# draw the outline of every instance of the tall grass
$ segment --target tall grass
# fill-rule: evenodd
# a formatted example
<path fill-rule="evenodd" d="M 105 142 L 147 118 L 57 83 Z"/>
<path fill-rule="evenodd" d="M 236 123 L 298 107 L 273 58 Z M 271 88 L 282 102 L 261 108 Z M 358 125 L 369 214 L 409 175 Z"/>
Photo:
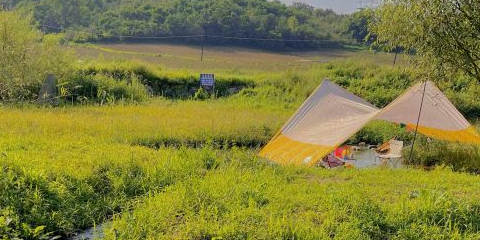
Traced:
<path fill-rule="evenodd" d="M 151 192 L 158 192 L 181 179 L 188 179 L 196 175 L 202 175 L 212 167 L 204 162 L 208 160 L 208 156 L 202 158 L 202 151 L 184 150 L 179 151 L 169 150 L 156 151 L 135 147 L 128 148 L 119 146 L 113 147 L 97 146 L 98 150 L 88 149 L 83 151 L 91 151 L 91 155 L 84 154 L 82 161 L 78 161 L 70 155 L 81 155 L 75 151 L 66 153 L 52 149 L 58 157 L 50 160 L 49 164 L 35 165 L 35 160 L 30 161 L 12 153 L 7 153 L 7 159 L 15 158 L 19 161 L 23 160 L 23 164 L 11 164 L 2 161 L 0 175 L 1 198 L 0 205 L 1 209 L 0 216 L 14 220 L 9 223 L 10 231 L 4 231 L 0 226 L 0 234 L 8 239 L 8 234 L 21 233 L 30 228 L 44 227 L 45 233 L 51 232 L 68 236 L 94 224 L 103 222 L 115 213 L 128 210 L 131 199 Z M 70 161 L 61 159 L 71 157 Z M 30 239 L 28 235 L 21 235 Z"/>
<path fill-rule="evenodd" d="M 132 212 L 117 216 L 107 230 L 106 239 L 475 239 L 479 237 L 479 207 L 478 177 L 453 173 L 445 168 L 427 173 L 416 170 L 389 170 L 383 169 L 330 171 L 292 167 L 282 167 L 269 165 L 241 152 L 236 152 L 240 157 L 226 163 L 219 159 L 221 163 L 216 170 L 208 172 L 205 176 L 189 179 L 167 188 L 164 192 L 146 197 L 136 204 Z"/>
<path fill-rule="evenodd" d="M 226 88 L 241 85 L 239 92 L 224 98 L 199 101 L 147 97 L 145 85 L 157 83 L 170 86 L 196 84 L 199 72 L 166 69 L 129 62 L 102 63 L 77 67 L 77 79 L 70 82 L 80 96 L 89 94 L 88 87 L 82 90 L 74 86 L 91 86 L 91 95 L 104 91 L 118 103 L 119 99 L 134 99 L 127 104 L 69 106 L 55 108 L 21 107 L 0 107 L 0 227 L 0 235 L 8 238 L 40 239 L 60 234 L 66 236 L 115 216 L 115 220 L 108 232 L 107 239 L 186 239 L 212 239 L 217 236 L 226 239 L 316 239 L 322 238 L 364 239 L 455 239 L 478 238 L 478 177 L 443 169 L 427 172 L 416 170 L 392 170 L 378 169 L 331 172 L 316 169 L 274 166 L 254 156 L 254 152 L 267 142 L 324 78 L 328 78 L 380 107 L 394 99 L 416 80 L 415 71 L 348 61 L 316 65 L 306 69 L 287 69 L 276 73 L 255 72 L 236 75 L 227 70 L 218 71 L 218 79 Z M 480 159 L 477 150 L 465 153 L 455 146 L 429 142 L 422 138 L 415 156 L 416 164 L 446 164 L 456 170 L 476 171 Z M 464 113 L 474 117 L 480 104 L 473 99 L 479 88 L 470 79 L 460 78 L 451 82 L 438 84 Z M 353 137 L 350 142 L 380 143 L 394 136 L 409 142 L 411 135 L 399 127 L 381 122 L 374 122 Z"/>
<path fill-rule="evenodd" d="M 193 94 L 199 87 L 199 78 L 200 74 L 185 70 L 170 70 L 157 67 L 147 64 L 134 61 L 116 61 L 112 62 L 98 62 L 83 64 L 78 68 L 78 76 L 102 76 L 117 80 L 119 83 L 126 82 L 139 82 L 146 86 L 150 91 L 152 95 L 180 99 L 186 99 L 193 96 Z M 225 96 L 229 95 L 232 88 L 237 88 L 254 87 L 254 82 L 251 77 L 245 76 L 239 76 L 228 74 L 219 74 L 216 78 L 215 94 L 218 96 Z"/>
<path fill-rule="evenodd" d="M 31 239 L 60 234 L 67 236 L 96 223 L 103 222 L 118 213 L 126 214 L 116 217 L 108 237 L 116 235 L 121 239 L 167 238 L 209 238 L 219 236 L 226 238 L 319 238 L 327 236 L 349 237 L 395 237 L 416 236 L 471 237 L 476 227 L 471 202 L 478 198 L 478 177 L 455 173 L 443 168 L 429 174 L 418 170 L 372 170 L 333 172 L 297 167 L 274 166 L 254 157 L 255 148 L 266 142 L 287 119 L 294 109 L 280 103 L 276 106 L 264 103 L 253 105 L 247 97 L 242 104 L 240 95 L 232 98 L 203 101 L 181 101 L 157 100 L 146 104 L 52 108 L 0 108 L 0 204 L 0 217 L 6 226 L 0 225 L 0 233 L 11 238 L 16 236 Z M 392 135 L 390 124 L 374 123 L 357 140 L 370 139 L 380 141 L 373 131 L 383 127 L 383 139 Z M 448 202 L 455 203 L 454 207 L 432 204 L 428 196 L 435 194 L 448 194 Z M 459 212 L 463 218 L 451 215 L 447 226 L 442 217 L 452 211 Z M 425 193 L 425 198 L 409 203 L 407 198 Z M 424 232 L 414 232 L 414 226 L 420 226 Z M 402 221 L 394 219 L 394 215 L 404 216 Z M 200 148 L 187 150 L 186 145 Z M 399 197 L 403 202 L 393 202 Z M 253 151 L 241 146 L 253 147 Z M 372 196 L 364 201 L 363 196 Z M 137 199 L 144 203 L 135 204 Z"/>
<path fill-rule="evenodd" d="M 475 145 L 452 143 L 441 141 L 433 141 L 422 137 L 419 142 L 415 146 L 413 153 L 413 157 L 407 159 L 406 163 L 412 165 L 425 166 L 430 168 L 441 165 L 448 166 L 457 171 L 462 171 L 476 173 L 476 174 L 480 173 L 480 148 Z"/>
<path fill-rule="evenodd" d="M 40 109 L 36 108 L 0 108 L 0 190 L 0 218 L 11 219 L 4 230 L 0 225 L 0 235 L 14 237 L 16 233 L 25 238 L 36 239 L 26 233 L 28 229 L 35 229 L 44 225 L 44 234 L 51 232 L 68 236 L 95 223 L 102 222 L 113 214 L 128 209 L 131 199 L 151 192 L 159 191 L 181 179 L 186 179 L 198 174 L 200 177 L 215 166 L 210 157 L 213 151 L 189 150 L 182 147 L 156 149 L 139 146 L 150 142 L 162 146 L 173 140 L 183 145 L 188 142 L 194 142 L 204 146 L 216 139 L 229 144 L 229 146 L 254 143 L 259 145 L 265 143 L 273 132 L 287 115 L 274 115 L 272 111 L 252 110 L 225 102 L 174 102 L 162 99 L 147 105 L 136 105 L 100 107 L 88 107 Z M 228 157 L 228 152 L 219 152 L 220 156 Z"/>

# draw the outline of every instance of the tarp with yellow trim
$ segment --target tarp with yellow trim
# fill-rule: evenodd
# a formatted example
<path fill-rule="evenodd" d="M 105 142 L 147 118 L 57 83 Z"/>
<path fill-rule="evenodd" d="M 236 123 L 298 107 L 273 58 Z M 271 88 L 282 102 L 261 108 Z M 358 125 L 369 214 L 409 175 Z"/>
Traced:
<path fill-rule="evenodd" d="M 442 140 L 466 143 L 480 144 L 480 138 L 475 129 L 436 86 L 433 82 L 428 81 L 424 83 L 418 83 L 411 88 L 404 94 L 398 98 L 380 112 L 376 119 L 377 119 L 406 125 L 415 130 L 418 121 L 418 132 L 430 137 Z M 424 95 L 422 110 L 420 112 L 421 103 Z"/>
<path fill-rule="evenodd" d="M 418 131 L 430 137 L 444 140 L 480 144 L 480 137 L 475 130 L 453 105 L 432 82 L 418 83 L 384 109 L 380 110 L 366 101 L 350 93 L 332 82 L 325 80 L 307 100 L 292 118 L 287 122 L 270 142 L 260 151 L 259 155 L 271 160 L 282 164 L 307 165 L 314 165 L 324 157 L 351 137 L 373 119 L 385 120 L 394 123 L 405 124 L 414 129 L 420 119 Z M 419 119 L 419 112 L 424 90 L 425 90 L 424 105 Z"/>
<path fill-rule="evenodd" d="M 283 126 L 281 130 L 261 151 L 259 155 L 282 164 L 298 164 L 313 165 L 345 141 L 358 131 L 373 118 L 374 118 L 379 111 L 376 107 L 362 99 L 348 92 L 339 86 L 329 81 L 325 80 L 322 84 L 307 100 L 300 108 L 294 116 Z"/>

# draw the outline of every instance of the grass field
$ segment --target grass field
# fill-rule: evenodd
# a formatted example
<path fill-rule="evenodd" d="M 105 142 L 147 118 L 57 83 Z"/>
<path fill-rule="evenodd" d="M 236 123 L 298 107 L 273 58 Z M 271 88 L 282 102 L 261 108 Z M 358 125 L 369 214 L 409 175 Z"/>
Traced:
<path fill-rule="evenodd" d="M 76 52 L 79 57 L 83 59 L 103 59 L 107 60 L 116 59 L 137 60 L 147 62 L 169 68 L 177 69 L 202 70 L 222 70 L 229 69 L 233 71 L 248 72 L 267 72 L 282 71 L 286 69 L 303 69 L 308 68 L 315 64 L 328 62 L 336 60 L 354 59 L 372 61 L 378 64 L 392 65 L 394 60 L 394 54 L 382 53 L 374 53 L 368 50 L 354 49 L 344 49 L 328 48 L 316 50 L 300 52 L 291 51 L 279 52 L 270 52 L 263 50 L 256 50 L 247 48 L 226 46 L 225 47 L 213 46 L 205 46 L 204 53 L 204 61 L 200 62 L 201 54 L 201 46 L 190 46 L 161 43 L 140 43 L 138 44 L 104 44 L 71 46 Z M 406 65 L 406 59 L 400 54 L 397 64 Z"/>
<path fill-rule="evenodd" d="M 0 226 L 0 233 L 12 237 L 16 229 L 29 239 L 40 239 L 33 230 L 24 229 L 45 226 L 43 233 L 52 232 L 69 235 L 94 224 L 104 222 L 113 216 L 114 220 L 106 229 L 106 239 L 245 239 L 440 239 L 478 239 L 480 187 L 479 177 L 440 168 L 430 173 L 419 170 L 395 170 L 381 169 L 332 171 L 272 165 L 254 156 L 258 148 L 243 148 L 223 149 L 208 142 L 213 139 L 265 142 L 289 115 L 291 110 L 280 111 L 267 108 L 250 109 L 238 106 L 226 100 L 207 102 L 157 100 L 143 105 L 49 109 L 28 108 L 20 109 L 0 108 L 1 147 L 1 219 L 10 219 L 8 226 Z M 138 145 L 144 139 L 158 141 L 197 141 L 199 148 L 173 147 L 152 148 Z"/>
<path fill-rule="evenodd" d="M 302 102 L 324 78 L 329 78 L 380 107 L 388 103 L 413 82 L 417 73 L 403 66 L 389 67 L 391 55 L 349 51 L 280 54 L 239 48 L 227 50 L 210 48 L 205 63 L 188 57 L 199 49 L 172 45 L 109 45 L 70 46 L 79 57 L 78 69 L 107 78 L 109 84 L 130 82 L 132 77 L 152 82 L 163 81 L 178 83 L 195 80 L 200 71 L 218 72 L 219 81 L 249 81 L 252 85 L 223 98 L 183 99 L 157 97 L 135 102 L 124 101 L 110 102 L 101 107 L 93 102 L 83 105 L 66 103 L 57 108 L 29 106 L 0 106 L 0 236 L 4 239 L 49 239 L 57 235 L 70 236 L 92 226 L 106 222 L 104 239 L 387 239 L 480 239 L 480 176 L 468 173 L 456 172 L 448 167 L 438 167 L 430 172 L 414 167 L 396 170 L 385 168 L 327 170 L 294 166 L 278 166 L 256 156 L 258 149 L 269 140 Z M 479 87 L 467 78 L 441 86 L 464 113 L 477 113 Z M 381 142 L 395 135 L 411 139 L 412 135 L 395 126 L 373 122 L 350 141 Z M 426 159 L 440 152 L 446 157 L 455 156 L 447 151 L 436 151 L 433 146 L 431 151 L 424 154 Z M 478 166 L 480 157 L 470 153 L 469 158 Z"/>

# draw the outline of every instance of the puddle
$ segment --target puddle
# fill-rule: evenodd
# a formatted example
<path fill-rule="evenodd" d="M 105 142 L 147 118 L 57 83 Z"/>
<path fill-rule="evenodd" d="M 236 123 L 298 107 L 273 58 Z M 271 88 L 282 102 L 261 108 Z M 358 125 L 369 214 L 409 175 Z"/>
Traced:
<path fill-rule="evenodd" d="M 356 151 L 355 151 L 353 155 L 356 160 L 354 161 L 348 161 L 346 162 L 355 166 L 355 168 L 366 168 L 384 165 L 389 166 L 393 168 L 402 168 L 403 166 L 402 161 L 400 160 L 396 161 L 392 160 L 390 161 L 386 164 L 382 164 L 382 163 L 376 156 L 373 150 L 367 149 L 366 150 Z"/>

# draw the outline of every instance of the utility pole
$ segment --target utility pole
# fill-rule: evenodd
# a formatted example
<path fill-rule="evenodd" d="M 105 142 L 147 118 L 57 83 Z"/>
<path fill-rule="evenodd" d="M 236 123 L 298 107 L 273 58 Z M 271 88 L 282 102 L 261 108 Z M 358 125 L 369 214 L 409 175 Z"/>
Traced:
<path fill-rule="evenodd" d="M 203 63 L 204 52 L 204 48 L 206 36 L 206 35 L 205 31 L 203 37 L 202 41 L 202 45 L 201 56 L 201 60 Z"/>

